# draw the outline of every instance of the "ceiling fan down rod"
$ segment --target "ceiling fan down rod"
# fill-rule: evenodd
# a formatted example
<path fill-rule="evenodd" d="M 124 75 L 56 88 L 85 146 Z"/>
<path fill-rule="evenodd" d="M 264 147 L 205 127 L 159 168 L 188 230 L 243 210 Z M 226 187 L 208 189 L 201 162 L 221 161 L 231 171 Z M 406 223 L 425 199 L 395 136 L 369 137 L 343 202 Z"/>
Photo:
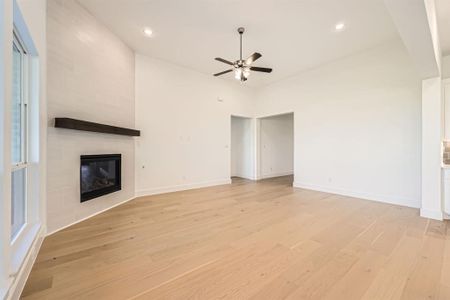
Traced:
<path fill-rule="evenodd" d="M 245 28 L 241 27 L 238 28 L 238 32 L 240 35 L 240 61 L 242 61 L 242 38 L 244 31 L 245 33 Z"/>

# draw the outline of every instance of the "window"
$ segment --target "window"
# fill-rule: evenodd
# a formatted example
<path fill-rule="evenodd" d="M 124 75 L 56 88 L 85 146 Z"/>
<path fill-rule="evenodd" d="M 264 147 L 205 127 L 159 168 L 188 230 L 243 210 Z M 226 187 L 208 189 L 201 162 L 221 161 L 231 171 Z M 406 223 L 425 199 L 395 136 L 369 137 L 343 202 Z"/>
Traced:
<path fill-rule="evenodd" d="M 43 192 L 41 178 L 44 166 L 40 159 L 44 157 L 43 148 L 45 129 L 42 125 L 43 90 L 42 76 L 45 76 L 38 50 L 27 27 L 19 6 L 16 0 L 8 0 L 13 8 L 3 11 L 0 6 L 0 32 L 0 46 L 4 50 L 0 56 L 0 91 L 8 97 L 0 97 L 0 120 L 7 119 L 8 123 L 0 129 L 1 156 L 5 158 L 6 165 L 2 164 L 2 183 L 6 183 L 10 186 L 0 194 L 0 230 L 0 299 L 6 298 L 18 299 L 26 269 L 26 258 L 33 254 L 32 248 L 40 245 L 40 237 L 44 237 L 43 221 L 45 217 L 41 196 Z M 36 36 L 44 42 L 45 21 L 38 31 Z M 3 15 L 7 17 L 2 19 Z"/>
<path fill-rule="evenodd" d="M 28 116 L 27 109 L 27 53 L 16 32 L 14 32 L 13 53 L 13 79 L 12 77 L 13 86 L 11 115 L 11 159 L 12 163 L 11 186 L 11 239 L 14 240 L 26 223 L 27 199 L 27 120 Z"/>

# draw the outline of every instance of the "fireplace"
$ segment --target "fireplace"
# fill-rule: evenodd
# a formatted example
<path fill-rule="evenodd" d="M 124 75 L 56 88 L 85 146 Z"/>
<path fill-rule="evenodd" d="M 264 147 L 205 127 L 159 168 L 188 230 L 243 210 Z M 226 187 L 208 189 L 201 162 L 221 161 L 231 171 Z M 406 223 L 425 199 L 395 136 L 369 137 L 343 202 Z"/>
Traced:
<path fill-rule="evenodd" d="M 109 154 L 105 155 L 81 155 L 80 174 L 80 200 L 83 202 L 111 193 L 121 190 L 121 154 Z"/>

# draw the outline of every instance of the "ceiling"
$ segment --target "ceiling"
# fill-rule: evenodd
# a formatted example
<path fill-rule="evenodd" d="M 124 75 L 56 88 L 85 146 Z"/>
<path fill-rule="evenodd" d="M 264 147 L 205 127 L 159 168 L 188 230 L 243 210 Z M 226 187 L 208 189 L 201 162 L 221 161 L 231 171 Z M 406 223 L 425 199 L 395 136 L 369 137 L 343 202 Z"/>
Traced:
<path fill-rule="evenodd" d="M 233 61 L 239 58 L 239 36 L 236 29 L 240 26 L 245 26 L 243 57 L 257 51 L 264 55 L 253 66 L 270 67 L 274 69 L 272 74 L 257 73 L 253 72 L 246 84 L 253 86 L 266 85 L 319 65 L 374 47 L 399 36 L 382 0 L 197 0 L 78 0 L 79 2 L 137 52 L 174 63 L 207 74 L 211 74 L 227 69 L 227 65 L 214 61 L 214 57 L 221 57 Z M 341 32 L 334 31 L 337 22 L 344 22 L 347 28 Z M 151 38 L 144 36 L 143 30 L 147 25 L 154 32 Z M 221 76 L 225 79 L 234 80 L 232 73 Z"/>
<path fill-rule="evenodd" d="M 439 37 L 441 49 L 443 55 L 450 55 L 450 0 L 436 0 L 437 21 L 438 23 Z"/>

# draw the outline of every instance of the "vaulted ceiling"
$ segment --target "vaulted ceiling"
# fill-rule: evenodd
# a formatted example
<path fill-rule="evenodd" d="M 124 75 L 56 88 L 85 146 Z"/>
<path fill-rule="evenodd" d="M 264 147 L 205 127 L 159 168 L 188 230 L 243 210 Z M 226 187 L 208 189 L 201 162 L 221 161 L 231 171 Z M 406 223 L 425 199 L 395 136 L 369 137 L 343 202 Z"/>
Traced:
<path fill-rule="evenodd" d="M 450 0 L 436 0 L 437 19 L 438 23 L 439 36 L 441 48 L 443 55 L 450 55 Z"/>
<path fill-rule="evenodd" d="M 230 60 L 237 60 L 239 53 L 239 36 L 236 30 L 240 26 L 247 28 L 244 37 L 244 57 L 258 50 L 264 56 L 253 65 L 274 68 L 273 74 L 252 73 L 250 80 L 246 84 L 257 86 L 266 85 L 319 65 L 369 49 L 392 39 L 398 38 L 398 34 L 384 5 L 384 0 L 202 0 L 78 0 L 79 2 L 137 52 L 167 61 L 208 74 L 212 74 L 226 69 L 226 65 L 213 60 L 218 56 Z M 345 30 L 336 33 L 335 25 L 340 22 L 345 23 Z M 150 27 L 154 34 L 149 38 L 143 34 L 144 27 Z M 223 76 L 225 80 L 233 78 L 232 73 Z"/>

